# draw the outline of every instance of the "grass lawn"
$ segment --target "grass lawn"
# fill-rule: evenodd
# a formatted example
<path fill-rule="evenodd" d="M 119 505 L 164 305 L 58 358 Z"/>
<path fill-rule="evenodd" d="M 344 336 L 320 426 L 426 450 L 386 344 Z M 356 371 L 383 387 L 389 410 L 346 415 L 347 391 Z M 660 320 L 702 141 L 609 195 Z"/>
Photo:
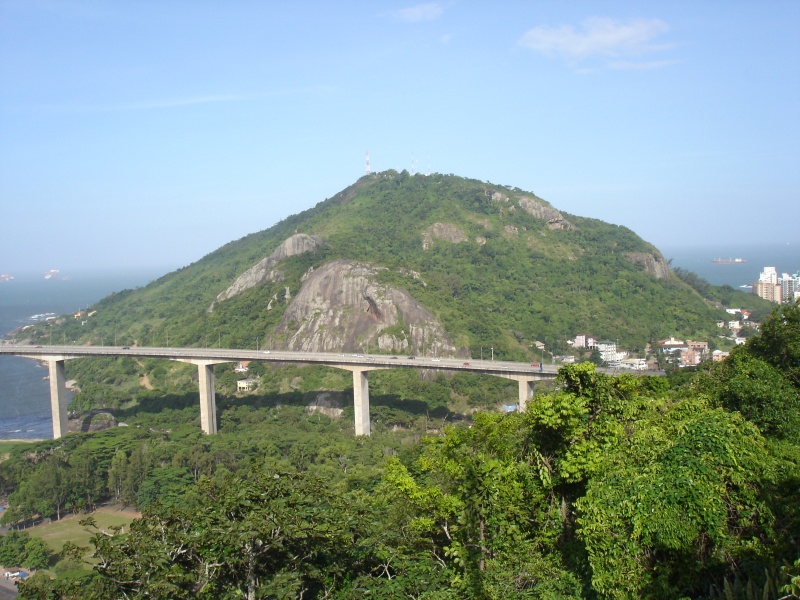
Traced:
<path fill-rule="evenodd" d="M 129 524 L 135 517 L 135 513 L 128 511 L 121 511 L 114 509 L 101 509 L 90 514 L 71 515 L 49 524 L 41 524 L 26 530 L 31 536 L 42 538 L 54 554 L 60 552 L 65 542 L 69 541 L 79 546 L 90 546 L 89 541 L 93 533 L 80 525 L 80 521 L 90 516 L 94 518 L 99 528 L 106 531 L 112 526 L 125 526 L 126 532 Z M 87 552 L 87 559 L 91 552 Z"/>
<path fill-rule="evenodd" d="M 20 445 L 25 444 L 30 444 L 41 440 L 4 440 L 0 441 L 0 457 L 2 457 L 1 462 L 7 458 L 12 449 Z"/>

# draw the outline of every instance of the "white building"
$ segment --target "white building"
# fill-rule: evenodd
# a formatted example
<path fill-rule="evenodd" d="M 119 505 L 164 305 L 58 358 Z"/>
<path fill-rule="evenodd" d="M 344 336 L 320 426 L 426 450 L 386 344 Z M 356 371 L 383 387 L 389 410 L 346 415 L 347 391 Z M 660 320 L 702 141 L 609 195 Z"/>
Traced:
<path fill-rule="evenodd" d="M 596 343 L 597 350 L 598 350 L 603 361 L 610 363 L 623 360 L 627 356 L 627 352 L 621 352 L 617 350 L 616 343 L 612 341 L 600 341 Z"/>
<path fill-rule="evenodd" d="M 781 301 L 784 303 L 793 303 L 800 295 L 800 273 L 796 273 L 793 275 L 784 272 L 778 282 L 781 287 Z"/>
<path fill-rule="evenodd" d="M 240 380 L 237 381 L 237 391 L 248 391 L 253 389 L 257 384 L 257 379 L 251 378 Z"/>
<path fill-rule="evenodd" d="M 776 268 L 768 266 L 764 268 L 759 277 L 759 281 L 775 284 L 778 283 L 778 278 Z"/>

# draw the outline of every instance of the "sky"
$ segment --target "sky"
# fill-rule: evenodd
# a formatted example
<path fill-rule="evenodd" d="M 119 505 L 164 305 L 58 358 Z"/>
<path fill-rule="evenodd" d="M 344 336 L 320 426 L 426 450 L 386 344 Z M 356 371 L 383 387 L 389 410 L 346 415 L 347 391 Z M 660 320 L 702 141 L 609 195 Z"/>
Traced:
<path fill-rule="evenodd" d="M 263 229 L 332 196 L 364 175 L 367 150 L 373 172 L 389 169 L 452 174 L 531 191 L 565 212 L 624 225 L 657 246 L 800 242 L 800 2 L 690 1 L 655 2 L 452 0 L 427 2 L 138 0 L 132 3 L 84 0 L 0 0 L 0 273 L 46 270 L 176 268 L 192 263 L 226 243 Z"/>

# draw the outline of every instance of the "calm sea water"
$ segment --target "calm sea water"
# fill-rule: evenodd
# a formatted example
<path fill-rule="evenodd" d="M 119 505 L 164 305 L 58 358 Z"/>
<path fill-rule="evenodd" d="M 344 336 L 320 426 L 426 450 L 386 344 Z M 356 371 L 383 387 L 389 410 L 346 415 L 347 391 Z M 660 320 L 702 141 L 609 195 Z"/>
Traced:
<path fill-rule="evenodd" d="M 672 266 L 686 269 L 695 273 L 715 285 L 728 285 L 748 291 L 743 286 L 748 286 L 758 279 L 759 275 L 765 266 L 775 267 L 779 275 L 784 272 L 792 274 L 800 272 L 800 238 L 796 244 L 749 245 L 737 244 L 710 246 L 666 246 L 659 248 L 666 259 L 672 259 Z M 726 265 L 714 264 L 710 261 L 717 258 L 728 259 L 743 258 L 746 264 Z"/>
<path fill-rule="evenodd" d="M 51 314 L 73 313 L 94 303 L 111 293 L 144 285 L 163 274 L 163 272 L 143 271 L 142 272 L 73 274 L 44 281 L 42 274 L 27 276 L 15 274 L 16 280 L 8 282 L 0 282 L 0 337 L 14 329 Z M 681 267 L 694 272 L 715 285 L 729 285 L 737 288 L 754 283 L 764 266 L 774 266 L 779 273 L 800 271 L 800 241 L 796 244 L 777 244 L 766 246 L 731 245 L 725 246 L 668 246 L 659 248 L 665 257 L 672 260 L 672 267 Z M 0 439 L 19 438 L 48 438 L 52 436 L 47 369 L 32 360 L 15 357 L 0 357 Z M 713 265 L 712 258 L 744 258 L 747 263 L 738 265 Z"/>
<path fill-rule="evenodd" d="M 142 286 L 163 274 L 163 272 L 141 271 L 142 272 L 62 274 L 46 281 L 42 274 L 28 275 L 14 273 L 14 281 L 0 282 L 0 338 L 7 337 L 9 332 L 19 327 L 53 315 L 73 313 L 94 303 L 113 292 Z M 48 370 L 36 361 L 17 357 L 3 356 L 0 360 L 0 439 L 23 438 L 51 438 L 52 434 L 49 393 Z"/>

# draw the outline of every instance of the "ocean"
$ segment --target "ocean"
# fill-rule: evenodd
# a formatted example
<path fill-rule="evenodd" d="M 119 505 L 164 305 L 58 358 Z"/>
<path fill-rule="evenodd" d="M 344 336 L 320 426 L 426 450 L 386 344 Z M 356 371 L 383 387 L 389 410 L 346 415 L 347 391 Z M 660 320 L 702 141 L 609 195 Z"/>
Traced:
<path fill-rule="evenodd" d="M 59 274 L 48 280 L 44 280 L 43 274 L 16 276 L 14 281 L 0 282 L 0 338 L 16 328 L 51 315 L 73 313 L 94 303 L 111 293 L 142 286 L 162 275 L 163 271 L 131 271 L 108 273 Z M 777 244 L 758 246 L 739 244 L 712 246 L 666 246 L 659 249 L 672 266 L 691 270 L 714 285 L 727 285 L 741 289 L 757 280 L 760 272 L 766 266 L 776 267 L 778 273 L 795 273 L 800 271 L 800 242 L 796 244 Z M 0 439 L 27 438 L 39 439 L 52 437 L 48 376 L 47 369 L 35 361 L 17 357 L 0 357 Z M 732 265 L 715 265 L 711 261 L 716 258 L 743 258 L 747 263 Z"/>
<path fill-rule="evenodd" d="M 43 274 L 13 274 L 15 279 L 11 281 L 0 281 L 0 338 L 7 337 L 9 332 L 17 328 L 54 315 L 73 313 L 94 303 L 113 292 L 143 286 L 164 273 L 150 270 L 119 273 L 81 273 L 71 274 L 59 273 L 46 281 Z M 36 361 L 19 357 L 3 356 L 0 360 L 0 439 L 32 438 L 32 439 L 52 438 L 48 375 L 48 369 Z"/>
<path fill-rule="evenodd" d="M 710 283 L 716 285 L 726 285 L 748 291 L 744 286 L 750 286 L 756 281 L 765 266 L 775 267 L 779 275 L 785 272 L 792 274 L 800 272 L 800 238 L 796 244 L 747 245 L 743 243 L 712 246 L 666 246 L 658 248 L 667 260 L 672 259 L 671 267 L 680 267 L 695 273 Z M 724 260 L 739 258 L 745 259 L 746 263 L 729 265 L 713 264 L 712 260 L 720 258 Z"/>

